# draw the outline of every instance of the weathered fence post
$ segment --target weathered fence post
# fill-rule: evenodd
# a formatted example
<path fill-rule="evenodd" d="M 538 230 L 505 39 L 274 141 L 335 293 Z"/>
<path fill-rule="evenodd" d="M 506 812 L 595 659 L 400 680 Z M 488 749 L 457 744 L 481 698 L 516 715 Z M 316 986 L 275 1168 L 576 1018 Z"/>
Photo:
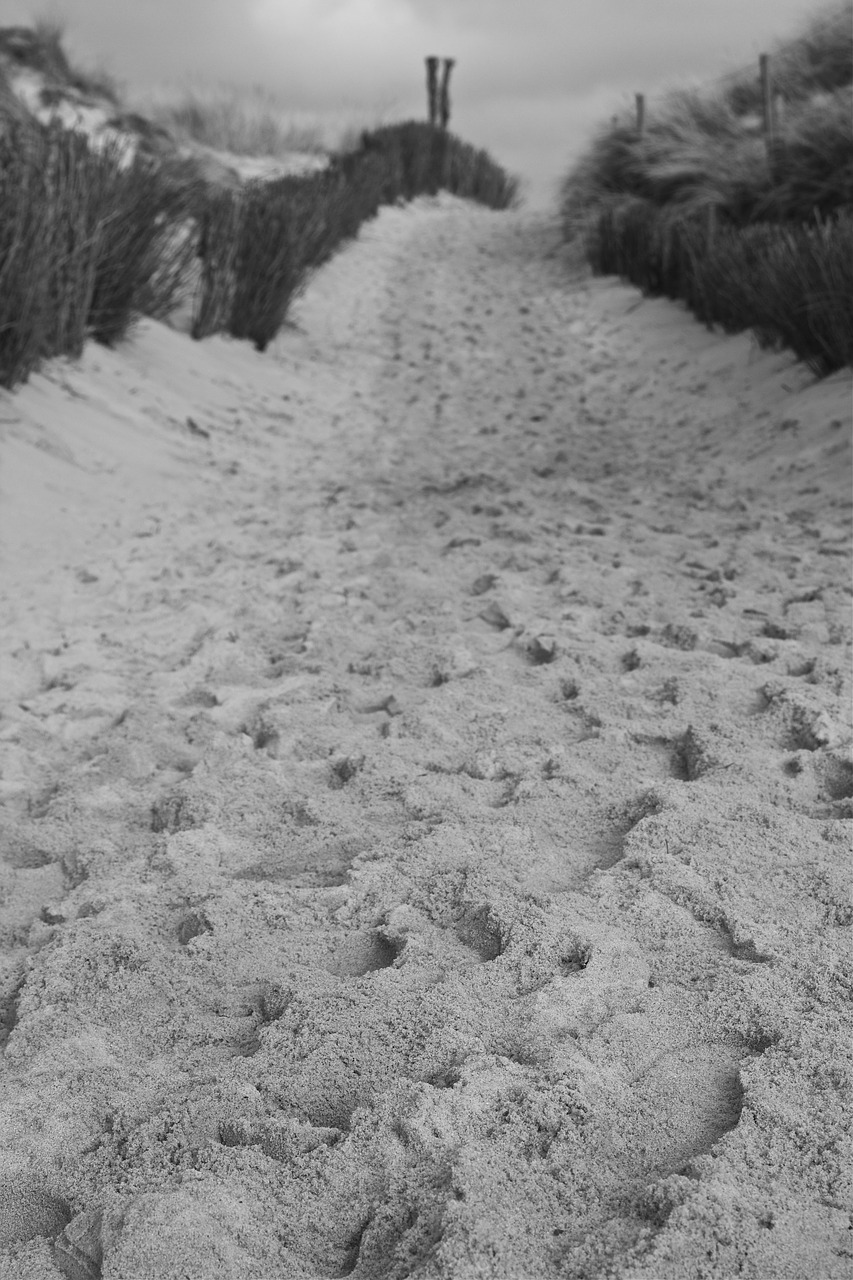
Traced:
<path fill-rule="evenodd" d="M 645 95 L 641 93 L 635 94 L 636 110 L 636 127 L 638 135 L 642 138 L 645 132 L 646 114 L 646 102 Z"/>
<path fill-rule="evenodd" d="M 433 126 L 437 125 L 439 111 L 438 94 L 438 77 L 439 57 L 430 56 L 426 58 L 428 102 L 429 123 Z"/>
<path fill-rule="evenodd" d="M 440 113 L 440 120 L 441 128 L 446 130 L 448 126 L 451 112 L 450 105 L 449 89 L 451 73 L 455 64 L 455 59 L 445 58 L 443 64 L 441 88 Z"/>

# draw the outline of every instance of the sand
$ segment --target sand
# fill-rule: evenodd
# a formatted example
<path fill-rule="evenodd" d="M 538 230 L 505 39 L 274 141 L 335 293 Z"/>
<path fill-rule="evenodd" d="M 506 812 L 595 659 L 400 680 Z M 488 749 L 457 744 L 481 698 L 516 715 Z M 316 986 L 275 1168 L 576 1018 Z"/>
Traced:
<path fill-rule="evenodd" d="M 849 1098 L 851 1058 L 850 379 L 816 381 L 788 355 L 760 353 L 748 337 L 712 336 L 679 307 L 573 271 L 547 219 L 484 212 L 444 198 L 386 211 L 314 279 L 288 327 L 265 357 L 221 337 L 202 343 L 148 320 L 116 352 L 90 346 L 78 365 L 56 360 L 14 394 L 0 393 L 0 1012 L 0 1277 L 4 1280 L 310 1280 L 314 1278 L 838 1280 L 851 1276 Z"/>

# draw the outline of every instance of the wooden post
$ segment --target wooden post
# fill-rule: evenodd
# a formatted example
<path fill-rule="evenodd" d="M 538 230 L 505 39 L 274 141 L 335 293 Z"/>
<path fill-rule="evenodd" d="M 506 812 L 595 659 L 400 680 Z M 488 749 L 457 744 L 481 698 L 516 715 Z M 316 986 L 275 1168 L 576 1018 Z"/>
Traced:
<path fill-rule="evenodd" d="M 772 76 L 769 55 L 761 53 L 759 63 L 762 95 L 763 115 L 763 126 L 768 162 L 772 163 L 775 151 L 775 130 Z"/>
<path fill-rule="evenodd" d="M 646 102 L 645 95 L 641 93 L 635 94 L 636 108 L 636 126 L 638 135 L 642 138 L 645 132 L 646 110 Z"/>
<path fill-rule="evenodd" d="M 429 123 L 433 126 L 437 125 L 439 111 L 438 106 L 438 77 L 439 57 L 430 56 L 426 58 L 427 78 L 428 106 Z"/>
<path fill-rule="evenodd" d="M 449 86 L 451 73 L 455 64 L 455 59 L 444 59 L 441 87 L 440 110 L 440 123 L 443 130 L 447 129 L 449 123 L 451 111 L 450 107 Z"/>

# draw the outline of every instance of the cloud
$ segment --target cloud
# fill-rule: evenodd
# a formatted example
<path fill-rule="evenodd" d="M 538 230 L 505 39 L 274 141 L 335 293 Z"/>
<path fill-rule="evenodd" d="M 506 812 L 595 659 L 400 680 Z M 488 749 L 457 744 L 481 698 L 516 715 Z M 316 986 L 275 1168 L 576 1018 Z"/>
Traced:
<path fill-rule="evenodd" d="M 592 125 L 633 94 L 690 78 L 711 77 L 729 66 L 747 63 L 813 11 L 813 0 L 706 0 L 700 6 L 676 0 L 427 0 L 47 0 L 47 11 L 67 18 L 69 45 L 84 63 L 101 62 L 138 88 L 199 79 L 270 87 L 293 111 L 336 112 L 350 106 L 362 118 L 425 114 L 424 57 L 428 54 L 457 58 L 452 87 L 453 125 L 464 137 L 493 149 L 498 158 L 527 174 L 541 188 L 548 163 L 556 175 L 581 147 Z M 45 12 L 45 0 L 30 0 L 37 13 Z M 17 0 L 19 13 L 27 11 L 27 0 Z"/>
<path fill-rule="evenodd" d="M 746 61 L 777 34 L 812 9 L 807 0 L 704 0 L 699 6 L 681 0 L 453 0 L 137 0 L 133 3 L 95 0 L 48 0 L 47 8 L 67 18 L 71 43 L 92 58 L 101 57 L 121 74 L 143 82 L 202 75 L 275 85 L 311 99 L 421 94 L 422 60 L 428 54 L 457 57 L 456 90 L 474 103 L 499 94 L 521 97 L 537 92 L 586 92 L 603 83 L 623 83 L 626 91 L 650 88 L 662 79 L 707 72 L 729 60 Z M 37 12 L 46 6 L 31 0 Z"/>

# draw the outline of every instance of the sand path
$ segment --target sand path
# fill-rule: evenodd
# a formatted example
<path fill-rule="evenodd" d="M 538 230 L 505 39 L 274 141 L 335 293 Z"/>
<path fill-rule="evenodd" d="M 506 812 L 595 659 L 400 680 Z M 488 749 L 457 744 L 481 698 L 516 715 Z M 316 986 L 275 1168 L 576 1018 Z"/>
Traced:
<path fill-rule="evenodd" d="M 117 353 L 89 350 L 78 368 L 58 363 L 15 395 L 4 397 L 0 750 L 4 1055 L 0 1072 L 0 1277 L 142 1280 L 417 1276 L 422 1280 L 850 1276 L 851 1256 L 843 1117 L 850 1072 L 849 823 L 851 804 L 848 379 L 816 384 L 786 356 L 756 355 L 746 338 L 712 337 L 677 308 L 608 281 L 572 280 L 552 227 L 521 215 L 494 215 L 444 199 L 386 212 L 315 279 L 273 352 L 264 357 L 222 339 L 200 345 L 149 322 Z"/>

